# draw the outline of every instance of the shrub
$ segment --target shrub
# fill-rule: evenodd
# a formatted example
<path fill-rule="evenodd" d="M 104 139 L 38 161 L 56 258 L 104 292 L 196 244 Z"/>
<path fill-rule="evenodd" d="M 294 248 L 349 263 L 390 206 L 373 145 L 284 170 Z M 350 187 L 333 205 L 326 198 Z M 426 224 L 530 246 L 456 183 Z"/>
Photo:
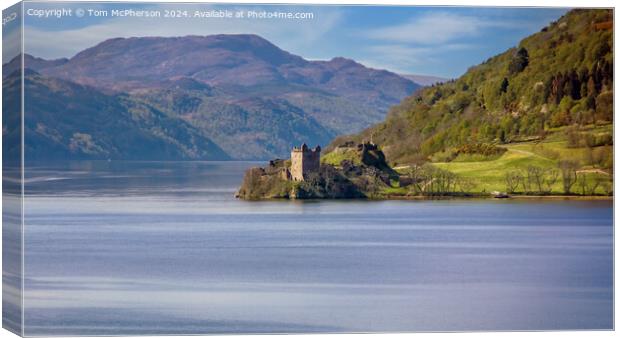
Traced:
<path fill-rule="evenodd" d="M 613 92 L 609 91 L 605 91 L 598 95 L 596 99 L 596 111 L 597 119 L 608 121 L 613 121 Z"/>
<path fill-rule="evenodd" d="M 430 159 L 433 162 L 449 162 L 453 160 L 457 157 L 458 153 L 453 149 L 448 149 L 443 151 L 433 154 Z"/>

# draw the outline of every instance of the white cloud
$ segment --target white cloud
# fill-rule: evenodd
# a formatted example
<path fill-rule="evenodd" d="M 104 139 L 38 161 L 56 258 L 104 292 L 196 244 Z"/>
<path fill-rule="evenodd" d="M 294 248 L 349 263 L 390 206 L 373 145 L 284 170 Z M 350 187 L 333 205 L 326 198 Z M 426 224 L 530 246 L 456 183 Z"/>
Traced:
<path fill-rule="evenodd" d="M 466 50 L 476 48 L 473 44 L 450 43 L 436 46 L 412 46 L 404 44 L 384 44 L 372 46 L 368 48 L 369 58 L 360 62 L 370 67 L 381 69 L 386 69 L 398 73 L 406 74 L 411 72 L 411 69 L 420 69 L 417 73 L 424 74 L 428 74 L 433 73 L 424 68 L 433 68 L 445 61 L 440 57 L 446 53 Z M 446 74 L 432 74 L 435 75 L 441 75 L 446 76 Z"/>
<path fill-rule="evenodd" d="M 46 58 L 71 57 L 80 51 L 93 46 L 104 40 L 117 37 L 161 36 L 163 37 L 193 35 L 230 34 L 257 34 L 269 40 L 283 49 L 303 56 L 312 52 L 313 43 L 320 40 L 340 23 L 341 13 L 333 8 L 327 10 L 317 7 L 303 7 L 303 9 L 282 6 L 277 9 L 284 11 L 309 11 L 314 13 L 314 19 L 302 20 L 270 19 L 200 19 L 196 18 L 178 19 L 148 18 L 114 18 L 101 23 L 73 29 L 49 31 L 26 25 L 25 38 L 27 42 L 25 49 L 27 53 Z M 209 8 L 201 5 L 200 10 L 208 10 Z M 245 10 L 256 9 L 248 6 Z M 231 7 L 231 11 L 241 7 Z M 161 5 L 159 9 L 165 8 Z"/>
<path fill-rule="evenodd" d="M 415 43 L 431 45 L 440 45 L 461 38 L 475 36 L 481 33 L 484 28 L 501 27 L 511 27 L 514 23 L 503 21 L 498 21 L 490 20 L 480 17 L 463 15 L 444 12 L 435 12 L 413 18 L 407 22 L 402 24 L 384 27 L 372 30 L 367 33 L 367 37 L 378 40 L 405 43 Z"/>
<path fill-rule="evenodd" d="M 363 37 L 376 43 L 367 48 L 368 53 L 365 57 L 365 64 L 377 68 L 382 68 L 402 73 L 408 73 L 415 69 L 417 73 L 426 74 L 435 73 L 445 59 L 445 55 L 449 53 L 456 53 L 477 48 L 472 39 L 480 38 L 490 29 L 507 29 L 516 27 L 517 23 L 509 19 L 491 19 L 487 17 L 439 11 L 424 14 L 414 17 L 403 23 L 376 28 L 363 33 Z M 442 76 L 448 76 L 451 74 L 434 74 Z M 428 71 L 432 68 L 436 71 Z"/>
<path fill-rule="evenodd" d="M 13 28 L 9 30 L 4 29 L 3 34 L 2 62 L 6 63 L 10 61 L 14 58 L 21 53 L 21 30 L 17 28 Z"/>

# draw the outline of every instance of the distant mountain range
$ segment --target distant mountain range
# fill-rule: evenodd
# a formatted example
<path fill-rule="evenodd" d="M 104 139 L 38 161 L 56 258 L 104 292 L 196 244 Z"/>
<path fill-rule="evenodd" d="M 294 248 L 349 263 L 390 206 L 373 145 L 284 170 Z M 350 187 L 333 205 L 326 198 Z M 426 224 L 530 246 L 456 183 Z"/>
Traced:
<path fill-rule="evenodd" d="M 441 77 L 424 75 L 401 74 L 400 74 L 401 76 L 410 80 L 422 86 L 430 86 L 444 82 L 448 81 L 451 79 Z"/>
<path fill-rule="evenodd" d="M 309 61 L 285 51 L 257 35 L 213 35 L 209 36 L 119 38 L 107 40 L 68 59 L 46 60 L 29 55 L 24 55 L 27 72 L 27 122 L 29 146 L 36 156 L 63 156 L 67 158 L 151 158 L 182 159 L 262 159 L 286 156 L 291 146 L 300 143 L 325 144 L 338 135 L 358 132 L 384 118 L 389 108 L 421 87 L 411 75 L 406 77 L 387 71 L 368 68 L 352 60 L 338 57 L 328 61 Z M 17 59 L 3 66 L 5 77 L 20 68 Z M 424 83 L 435 80 L 417 78 Z"/>

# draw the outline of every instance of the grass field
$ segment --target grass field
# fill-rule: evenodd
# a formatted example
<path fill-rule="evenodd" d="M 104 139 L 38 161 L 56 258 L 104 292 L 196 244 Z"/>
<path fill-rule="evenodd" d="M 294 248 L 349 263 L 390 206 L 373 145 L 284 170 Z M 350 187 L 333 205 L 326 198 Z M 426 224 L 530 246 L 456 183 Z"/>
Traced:
<path fill-rule="evenodd" d="M 559 165 L 562 161 L 570 161 L 576 165 L 575 169 L 569 172 L 577 173 L 577 180 L 570 189 L 570 195 L 608 195 L 612 193 L 613 185 L 613 147 L 610 143 L 614 125 L 603 125 L 582 127 L 576 131 L 567 127 L 548 130 L 545 138 L 499 145 L 496 146 L 507 149 L 502 155 L 460 154 L 449 162 L 433 162 L 429 165 L 457 174 L 457 192 L 462 194 L 485 195 L 496 191 L 514 194 L 543 195 L 566 195 Z M 357 165 L 362 164 L 357 150 L 348 148 L 338 148 L 320 158 L 322 163 L 339 167 L 343 160 L 348 160 Z M 401 186 L 397 179 L 379 193 L 380 196 L 404 196 L 412 194 L 412 186 Z M 512 191 L 508 186 L 506 176 L 517 172 L 519 185 Z M 402 175 L 408 176 L 412 168 L 406 164 L 393 168 Z M 539 172 L 538 176 L 527 173 L 532 168 Z M 598 139 L 607 141 L 595 143 L 587 143 Z M 437 160 L 448 156 L 435 156 Z"/>
<path fill-rule="evenodd" d="M 334 166 L 339 167 L 343 160 L 348 160 L 357 165 L 361 164 L 360 163 L 360 159 L 358 154 L 356 150 L 345 148 L 336 148 L 333 152 L 328 153 L 321 157 L 321 163 L 325 164 L 329 164 Z"/>
<path fill-rule="evenodd" d="M 508 172 L 519 170 L 523 172 L 530 166 L 536 166 L 548 170 L 557 170 L 559 160 L 571 160 L 580 163 L 579 175 L 585 175 L 586 183 L 592 185 L 597 179 L 600 186 L 595 190 L 596 194 L 607 194 L 613 179 L 609 169 L 604 169 L 590 165 L 584 159 L 587 155 L 588 149 L 584 147 L 578 148 L 567 148 L 567 142 L 563 134 L 565 130 L 561 128 L 554 130 L 543 142 L 527 142 L 503 145 L 507 150 L 501 157 L 485 161 L 434 163 L 437 167 L 450 171 L 472 182 L 472 193 L 488 193 L 494 191 L 507 191 L 506 176 Z M 613 129 L 611 125 L 592 127 L 587 132 L 596 133 L 609 133 Z M 560 177 L 552 187 L 552 194 L 563 194 L 562 181 Z M 583 190 L 579 184 L 575 184 L 571 190 L 572 193 L 581 194 Z M 523 187 L 519 187 L 516 192 L 524 192 Z M 596 148 L 612 148 L 610 145 Z M 605 149 L 612 152 L 614 149 Z"/>

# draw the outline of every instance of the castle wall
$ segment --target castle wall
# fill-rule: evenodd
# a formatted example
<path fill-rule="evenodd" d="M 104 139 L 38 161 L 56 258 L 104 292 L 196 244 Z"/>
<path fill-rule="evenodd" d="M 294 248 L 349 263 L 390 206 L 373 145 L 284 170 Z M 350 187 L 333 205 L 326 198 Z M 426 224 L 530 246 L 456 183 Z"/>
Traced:
<path fill-rule="evenodd" d="M 319 171 L 320 161 L 320 152 L 310 151 L 309 152 L 303 153 L 303 171 L 305 175 Z"/>
<path fill-rule="evenodd" d="M 316 150 L 313 150 L 305 148 L 300 149 L 296 147 L 291 153 L 291 178 L 296 181 L 302 181 L 306 179 L 309 173 L 318 172 L 320 167 L 320 148 Z"/>
<path fill-rule="evenodd" d="M 292 180 L 297 181 L 302 181 L 303 179 L 303 154 L 301 151 L 297 151 L 293 150 L 291 153 L 291 176 Z"/>

